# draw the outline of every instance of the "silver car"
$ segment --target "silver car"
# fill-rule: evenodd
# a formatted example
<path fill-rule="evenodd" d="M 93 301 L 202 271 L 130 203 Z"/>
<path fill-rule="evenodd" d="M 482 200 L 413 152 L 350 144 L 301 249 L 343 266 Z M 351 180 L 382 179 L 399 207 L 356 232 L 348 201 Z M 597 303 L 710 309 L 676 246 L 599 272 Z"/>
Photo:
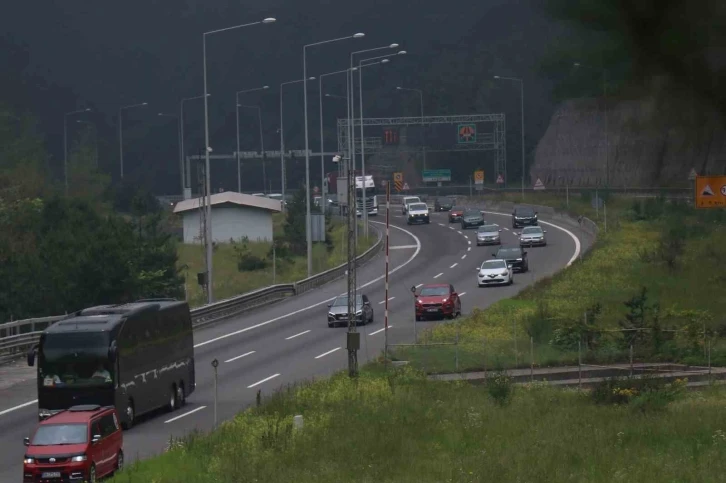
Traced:
<path fill-rule="evenodd" d="M 477 246 L 488 245 L 501 245 L 501 239 L 500 234 L 502 230 L 500 229 L 499 225 L 494 224 L 490 224 L 479 227 L 477 231 Z"/>
<path fill-rule="evenodd" d="M 532 226 L 528 227 L 525 227 L 519 235 L 520 241 L 520 246 L 524 247 L 527 246 L 546 246 L 547 244 L 545 235 L 546 231 L 539 226 Z"/>
<path fill-rule="evenodd" d="M 336 298 L 332 303 L 328 305 L 328 313 L 327 318 L 329 327 L 333 327 L 337 325 L 343 325 L 348 326 L 349 321 L 348 304 L 348 296 L 344 295 Z M 356 325 L 371 323 L 374 321 L 374 313 L 367 295 L 357 295 L 356 305 L 355 320 Z"/>

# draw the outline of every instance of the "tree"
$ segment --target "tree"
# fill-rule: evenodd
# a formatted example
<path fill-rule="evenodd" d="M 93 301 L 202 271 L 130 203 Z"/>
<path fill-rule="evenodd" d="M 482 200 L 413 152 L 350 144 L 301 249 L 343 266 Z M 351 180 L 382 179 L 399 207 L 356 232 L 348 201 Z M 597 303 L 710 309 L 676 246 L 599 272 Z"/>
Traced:
<path fill-rule="evenodd" d="M 75 143 L 69 156 L 68 171 L 68 195 L 75 198 L 85 199 L 90 202 L 101 203 L 104 199 L 110 185 L 110 176 L 101 172 L 98 166 L 98 153 L 95 135 L 89 126 L 82 130 L 79 138 Z"/>
<path fill-rule="evenodd" d="M 306 193 L 304 187 L 301 185 L 300 189 L 296 192 L 293 198 L 286 206 L 286 223 L 284 229 L 284 239 L 288 249 L 294 255 L 302 255 L 306 253 L 307 242 L 306 233 Z"/>
<path fill-rule="evenodd" d="M 26 114 L 18 114 L 9 108 L 0 104 L 0 197 L 6 200 L 14 200 L 41 196 L 49 192 L 48 163 L 48 155 L 44 147 L 42 138 L 37 131 L 37 124 L 33 116 Z"/>

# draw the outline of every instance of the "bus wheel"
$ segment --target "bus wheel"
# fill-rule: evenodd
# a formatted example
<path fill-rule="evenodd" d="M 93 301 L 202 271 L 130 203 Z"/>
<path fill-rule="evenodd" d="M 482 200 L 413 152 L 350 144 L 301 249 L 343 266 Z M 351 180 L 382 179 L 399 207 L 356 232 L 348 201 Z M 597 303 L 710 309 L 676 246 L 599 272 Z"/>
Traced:
<path fill-rule="evenodd" d="M 173 384 L 171 388 L 170 395 L 170 397 L 168 405 L 168 411 L 173 411 L 178 408 L 177 403 L 178 402 L 177 395 L 177 388 L 175 384 Z"/>
<path fill-rule="evenodd" d="M 125 411 L 125 420 L 122 424 L 122 426 L 125 430 L 129 430 L 133 426 L 135 418 L 135 413 L 134 408 L 133 401 L 129 400 L 128 399 Z"/>
<path fill-rule="evenodd" d="M 185 405 L 185 398 L 184 387 L 183 382 L 180 382 L 178 387 L 177 388 L 177 407 L 181 407 Z"/>

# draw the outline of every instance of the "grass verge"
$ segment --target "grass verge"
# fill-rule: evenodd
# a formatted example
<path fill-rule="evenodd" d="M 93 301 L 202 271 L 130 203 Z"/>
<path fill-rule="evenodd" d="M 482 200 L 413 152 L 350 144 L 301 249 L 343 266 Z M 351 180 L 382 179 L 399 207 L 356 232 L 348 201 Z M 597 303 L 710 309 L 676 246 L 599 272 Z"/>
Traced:
<path fill-rule="evenodd" d="M 726 217 L 723 211 L 695 211 L 687 206 L 660 200 L 631 200 L 615 198 L 609 201 L 607 233 L 601 229 L 596 245 L 584 258 L 556 275 L 538 282 L 511 299 L 505 299 L 482 311 L 477 310 L 457 323 L 439 325 L 426 337 L 429 342 L 453 342 L 459 332 L 459 346 L 436 346 L 397 350 L 393 357 L 411 362 L 431 372 L 450 372 L 498 367 L 558 365 L 577 362 L 579 354 L 585 362 L 603 363 L 628 360 L 632 343 L 635 360 L 668 360 L 706 365 L 710 344 L 712 364 L 726 364 L 726 344 L 721 337 L 726 334 L 726 297 L 722 297 L 726 279 L 723 268 L 726 264 Z M 570 206 L 594 218 L 589 202 L 580 197 L 570 200 Z M 559 205 L 562 200 L 549 193 L 550 205 Z"/>
<path fill-rule="evenodd" d="M 113 479 L 112 483 L 151 482 L 157 483 L 256 482 L 427 482 L 532 481 L 543 482 L 586 481 L 590 483 L 621 481 L 653 482 L 674 481 L 718 482 L 726 470 L 726 411 L 722 405 L 724 393 L 715 388 L 701 393 L 680 394 L 674 402 L 670 392 L 655 392 L 628 405 L 633 389 L 616 387 L 620 401 L 596 402 L 595 396 L 538 386 L 510 387 L 502 394 L 505 384 L 486 386 L 432 382 L 409 370 L 387 375 L 375 371 L 364 371 L 356 382 L 343 375 L 284 391 L 224 424 L 211 435 L 198 435 L 171 445 L 174 449 L 158 457 L 131 466 Z M 293 430 L 292 419 L 297 413 L 305 417 L 303 430 Z M 663 404 L 653 402 L 668 395 Z"/>
<path fill-rule="evenodd" d="M 278 257 L 274 265 L 269 254 L 272 243 L 256 242 L 247 242 L 245 251 L 256 258 L 266 262 L 264 268 L 241 271 L 238 267 L 239 255 L 235 247 L 240 248 L 241 244 L 224 243 L 216 244 L 214 252 L 214 292 L 217 299 L 228 298 L 277 283 L 291 283 L 307 278 L 307 261 L 305 256 L 297 256 L 285 261 Z M 178 248 L 179 259 L 178 263 L 180 267 L 187 267 L 184 271 L 187 299 L 193 308 L 205 304 L 205 297 L 201 287 L 197 284 L 196 274 L 205 270 L 205 255 L 203 245 L 180 244 Z M 331 246 L 330 250 L 322 243 L 315 243 L 313 247 L 313 270 L 316 274 L 340 265 L 346 261 L 345 224 L 333 220 L 330 234 Z M 274 239 L 281 239 L 283 235 L 284 216 L 276 213 L 273 218 Z M 359 255 L 375 244 L 376 236 L 372 231 L 368 238 L 363 237 L 361 230 L 359 237 Z"/>

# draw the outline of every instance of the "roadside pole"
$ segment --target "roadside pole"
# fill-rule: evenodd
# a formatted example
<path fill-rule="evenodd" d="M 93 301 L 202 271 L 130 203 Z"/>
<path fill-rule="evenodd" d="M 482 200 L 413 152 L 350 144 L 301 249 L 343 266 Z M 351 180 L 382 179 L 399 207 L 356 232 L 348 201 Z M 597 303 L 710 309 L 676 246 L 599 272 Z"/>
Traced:
<path fill-rule="evenodd" d="M 388 310 L 389 288 L 389 245 L 390 247 L 389 239 L 390 201 L 390 182 L 386 181 L 386 244 L 385 267 L 385 306 L 384 319 L 385 323 L 384 334 L 384 368 L 387 369 L 388 345 L 388 318 L 389 314 Z"/>
<path fill-rule="evenodd" d="M 413 329 L 414 341 L 414 345 L 417 344 L 417 330 L 416 323 L 417 325 L 416 304 L 417 300 L 416 293 L 416 287 L 412 285 L 411 290 L 413 297 L 414 304 L 413 305 L 414 310 Z"/>
<path fill-rule="evenodd" d="M 214 370 L 214 426 L 216 429 L 218 422 L 218 364 L 219 364 L 217 359 L 214 359 L 211 363 Z"/>

